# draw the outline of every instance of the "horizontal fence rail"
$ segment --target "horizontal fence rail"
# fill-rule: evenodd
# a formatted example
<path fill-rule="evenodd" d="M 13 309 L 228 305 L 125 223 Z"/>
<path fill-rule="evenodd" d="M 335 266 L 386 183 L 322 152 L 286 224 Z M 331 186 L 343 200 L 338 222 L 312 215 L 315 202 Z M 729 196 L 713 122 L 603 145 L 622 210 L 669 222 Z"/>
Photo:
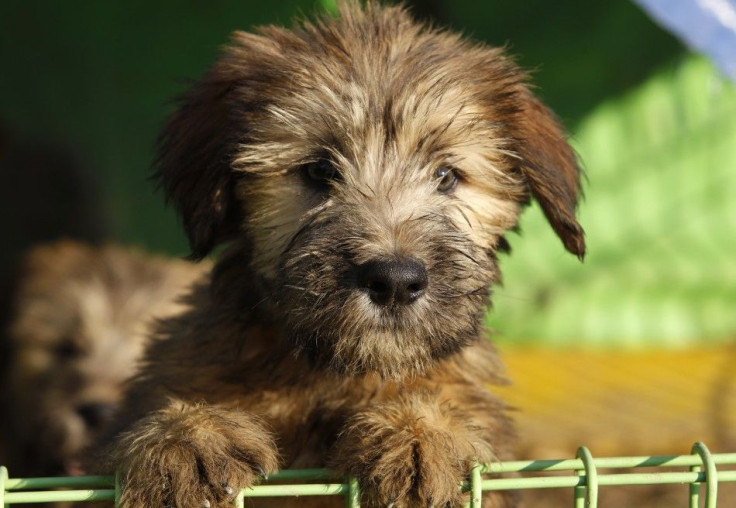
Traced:
<path fill-rule="evenodd" d="M 575 508 L 596 508 L 599 487 L 674 484 L 689 484 L 689 507 L 694 508 L 701 506 L 701 497 L 705 508 L 717 507 L 718 483 L 736 482 L 736 453 L 712 454 L 703 443 L 697 442 L 688 455 L 614 457 L 594 458 L 586 447 L 580 447 L 575 459 L 512 461 L 476 465 L 469 474 L 468 480 L 457 488 L 469 494 L 468 508 L 482 507 L 482 493 L 488 491 L 563 488 L 574 488 L 573 504 Z M 120 487 L 115 476 L 60 477 L 56 478 L 10 478 L 6 467 L 0 467 L 0 507 L 33 503 L 111 501 L 117 506 L 120 495 Z M 244 507 L 246 498 L 309 496 L 344 496 L 346 508 L 360 507 L 360 491 L 357 481 L 323 469 L 305 469 L 301 470 L 285 470 L 274 474 L 261 484 L 241 490 L 234 501 L 234 507 Z M 629 472 L 656 467 L 656 472 Z M 552 477 L 538 473 L 561 473 Z M 668 470 L 681 467 L 682 471 Z"/>

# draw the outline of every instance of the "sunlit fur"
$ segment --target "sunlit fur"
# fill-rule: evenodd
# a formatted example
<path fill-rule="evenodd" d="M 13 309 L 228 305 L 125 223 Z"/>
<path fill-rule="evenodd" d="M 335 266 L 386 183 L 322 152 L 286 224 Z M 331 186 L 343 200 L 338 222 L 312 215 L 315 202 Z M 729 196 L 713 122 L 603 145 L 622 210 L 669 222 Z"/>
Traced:
<path fill-rule="evenodd" d="M 262 27 L 256 34 L 237 32 L 209 72 L 184 97 L 162 131 L 157 162 L 161 184 L 181 216 L 196 259 L 220 244 L 228 244 L 209 280 L 190 295 L 191 311 L 162 324 L 127 398 L 126 408 L 111 434 L 102 470 L 121 469 L 125 506 L 226 506 L 234 487 L 249 485 L 260 471 L 280 467 L 331 467 L 360 478 L 366 505 L 457 506 L 464 502 L 458 486 L 473 462 L 509 458 L 514 435 L 503 403 L 488 391 L 488 385 L 504 381 L 503 370 L 482 326 L 491 287 L 499 279 L 497 254 L 507 248 L 503 235 L 516 226 L 520 210 L 534 197 L 568 250 L 582 258 L 584 235 L 574 216 L 579 194 L 579 168 L 553 115 L 528 91 L 524 75 L 503 52 L 415 22 L 402 8 L 345 2 L 337 19 L 327 18 L 293 28 Z M 426 293 L 409 305 L 377 305 L 359 281 L 360 267 L 368 261 L 414 259 L 427 269 Z M 338 174 L 328 182 L 314 181 L 307 168 L 320 160 L 329 161 Z M 440 189 L 437 171 L 453 167 L 459 180 L 453 189 Z M 487 506 L 513 506 L 513 494 L 488 494 Z M 330 500 L 279 500 L 279 505 L 326 506 Z M 225 447 L 210 432 L 232 434 L 233 446 Z"/>
<path fill-rule="evenodd" d="M 235 189 L 244 206 L 244 228 L 252 242 L 252 266 L 272 294 L 277 312 L 289 320 L 287 332 L 299 347 L 333 367 L 349 372 L 378 371 L 390 377 L 422 372 L 437 358 L 450 354 L 477 338 L 490 284 L 496 280 L 495 249 L 503 232 L 514 226 L 525 190 L 521 175 L 508 165 L 508 144 L 482 107 L 481 97 L 489 92 L 486 82 L 473 83 L 461 77 L 479 73 L 479 69 L 468 69 L 456 55 L 471 48 L 452 39 L 442 45 L 445 59 L 438 63 L 422 52 L 409 58 L 413 66 L 395 62 L 411 45 L 437 41 L 397 25 L 397 39 L 347 40 L 344 56 L 337 47 L 326 61 L 302 62 L 287 53 L 282 56 L 284 67 L 290 61 L 304 91 L 277 94 L 246 142 L 240 143 L 233 170 L 246 176 Z M 414 258 L 425 264 L 431 277 L 426 296 L 407 308 L 385 309 L 373 304 L 365 292 L 356 291 L 355 267 L 372 259 Z M 326 194 L 310 189 L 298 168 L 316 157 L 331 158 L 341 177 Z M 435 171 L 444 164 L 456 168 L 463 181 L 452 194 L 437 193 Z M 349 74 L 344 67 L 354 52 L 366 52 L 374 58 L 351 66 Z M 275 32 L 285 45 L 298 37 L 288 32 Z"/>
<path fill-rule="evenodd" d="M 12 299 L 13 307 L 7 335 L 10 345 L 9 370 L 2 386 L 6 402 L 2 412 L 2 438 L 7 452 L 0 460 L 16 476 L 45 476 L 79 474 L 80 453 L 99 433 L 110 418 L 122 395 L 124 380 L 132 374 L 155 316 L 161 317 L 185 309 L 176 299 L 204 270 L 206 266 L 146 255 L 141 252 L 117 247 L 95 248 L 69 241 L 61 241 L 34 248 L 23 260 L 17 287 Z"/>

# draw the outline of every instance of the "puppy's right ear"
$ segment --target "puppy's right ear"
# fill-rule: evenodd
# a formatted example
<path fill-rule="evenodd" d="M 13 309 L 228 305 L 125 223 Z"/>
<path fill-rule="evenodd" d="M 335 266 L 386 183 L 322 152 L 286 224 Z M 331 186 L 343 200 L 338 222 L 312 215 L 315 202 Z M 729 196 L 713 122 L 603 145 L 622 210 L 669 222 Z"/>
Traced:
<path fill-rule="evenodd" d="M 221 61 L 181 99 L 179 107 L 169 118 L 158 139 L 157 168 L 156 176 L 164 190 L 168 201 L 172 201 L 180 214 L 191 248 L 191 258 L 200 259 L 205 256 L 218 244 L 235 236 L 242 218 L 234 192 L 236 175 L 232 171 L 231 164 L 239 137 L 244 134 L 234 120 L 236 108 L 234 94 L 239 78 L 232 66 L 227 66 Z"/>

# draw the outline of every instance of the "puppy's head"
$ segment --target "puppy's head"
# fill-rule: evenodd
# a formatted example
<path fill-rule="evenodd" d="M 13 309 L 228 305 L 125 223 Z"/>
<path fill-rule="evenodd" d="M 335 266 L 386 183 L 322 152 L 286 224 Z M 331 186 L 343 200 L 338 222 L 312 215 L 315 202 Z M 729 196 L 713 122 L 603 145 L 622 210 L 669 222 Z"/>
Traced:
<path fill-rule="evenodd" d="M 267 26 L 256 35 L 238 32 L 208 74 L 184 97 L 181 107 L 170 118 L 160 139 L 159 174 L 167 194 L 180 211 L 195 257 L 203 256 L 219 243 L 232 240 L 248 256 L 248 276 L 255 272 L 273 309 L 298 348 L 336 368 L 351 372 L 378 371 L 387 376 L 419 371 L 478 337 L 491 283 L 498 279 L 496 253 L 505 247 L 504 233 L 515 226 L 520 210 L 533 196 L 568 250 L 581 258 L 585 251 L 583 233 L 574 216 L 579 194 L 579 171 L 574 155 L 552 114 L 529 92 L 523 73 L 498 49 L 486 47 L 415 23 L 402 8 L 346 3 L 337 19 L 327 19 L 289 30 Z"/>
<path fill-rule="evenodd" d="M 176 297 L 203 271 L 184 262 L 150 257 L 138 252 L 111 247 L 97 249 L 66 241 L 35 248 L 26 256 L 21 272 L 8 332 L 12 353 L 9 360 L 7 417 L 12 420 L 14 438 L 10 447 L 15 450 L 12 466 L 18 471 L 36 475 L 73 473 L 77 453 L 90 442 L 109 421 L 122 394 L 124 380 L 132 373 L 153 317 L 172 313 L 181 308 Z"/>

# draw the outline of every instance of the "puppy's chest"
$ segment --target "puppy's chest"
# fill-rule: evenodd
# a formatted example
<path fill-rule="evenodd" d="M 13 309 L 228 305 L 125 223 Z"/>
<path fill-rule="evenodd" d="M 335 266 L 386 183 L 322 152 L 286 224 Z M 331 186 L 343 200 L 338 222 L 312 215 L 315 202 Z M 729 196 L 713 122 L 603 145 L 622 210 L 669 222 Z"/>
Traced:
<path fill-rule="evenodd" d="M 263 418 L 275 435 L 285 467 L 295 468 L 319 467 L 324 466 L 336 439 L 348 419 L 357 412 L 387 400 L 395 399 L 399 394 L 395 384 L 384 383 L 372 378 L 347 380 L 338 378 L 305 376 L 301 382 L 282 386 L 263 386 L 257 390 L 253 390 L 237 405 Z"/>

